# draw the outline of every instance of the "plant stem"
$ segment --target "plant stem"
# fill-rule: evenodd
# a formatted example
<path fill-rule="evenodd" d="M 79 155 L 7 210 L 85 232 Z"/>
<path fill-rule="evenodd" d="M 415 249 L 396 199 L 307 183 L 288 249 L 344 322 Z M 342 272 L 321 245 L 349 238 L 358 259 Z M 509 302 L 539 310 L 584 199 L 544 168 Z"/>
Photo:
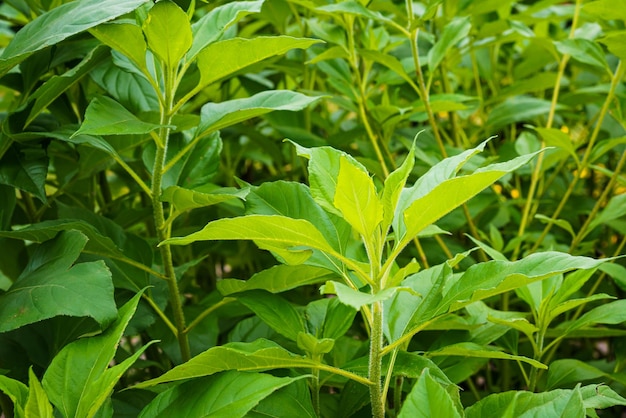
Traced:
<path fill-rule="evenodd" d="M 383 330 L 383 313 L 382 302 L 378 301 L 372 304 L 372 326 L 370 340 L 369 370 L 370 390 L 370 396 L 372 412 L 373 417 L 378 418 L 385 418 L 385 401 L 383 394 L 381 382 L 382 374 L 381 372 L 382 366 Z"/>
<path fill-rule="evenodd" d="M 172 119 L 172 105 L 174 93 L 172 82 L 175 78 L 174 72 L 167 68 L 164 71 L 166 80 L 165 85 L 165 106 L 161 108 L 161 116 L 160 120 L 162 127 L 158 130 L 159 141 L 155 141 L 156 145 L 156 151 L 153 169 L 152 188 L 151 192 L 154 220 L 158 241 L 162 242 L 169 238 L 170 234 L 165 222 L 163 202 L 160 200 L 165 162 L 170 133 L 170 126 Z M 174 317 L 174 322 L 177 332 L 177 337 L 181 353 L 181 357 L 184 362 L 191 358 L 189 343 L 185 328 L 185 320 L 170 245 L 164 244 L 159 247 L 170 296 L 170 302 Z"/>

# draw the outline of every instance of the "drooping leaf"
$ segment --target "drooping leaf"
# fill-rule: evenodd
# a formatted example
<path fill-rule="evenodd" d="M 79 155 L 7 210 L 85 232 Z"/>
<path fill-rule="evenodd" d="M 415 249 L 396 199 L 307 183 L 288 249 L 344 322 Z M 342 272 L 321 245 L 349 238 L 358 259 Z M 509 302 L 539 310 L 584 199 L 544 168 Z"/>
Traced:
<path fill-rule="evenodd" d="M 171 388 L 159 394 L 140 414 L 139 418 L 147 418 L 167 416 L 211 417 L 236 418 L 244 416 L 263 399 L 277 390 L 297 380 L 299 378 L 281 377 L 275 377 L 271 375 L 258 373 L 247 373 L 235 371 L 227 371 L 222 373 L 197 379 Z"/>
<path fill-rule="evenodd" d="M 339 172 L 336 182 L 335 194 L 333 200 L 333 205 L 342 213 L 343 217 L 358 233 L 362 235 L 367 242 L 372 242 L 374 232 L 383 219 L 383 206 L 379 199 L 373 182 L 369 175 L 358 167 L 354 165 L 343 156 L 340 160 Z"/>
<path fill-rule="evenodd" d="M 15 65 L 22 61 L 35 52 L 56 44 L 65 39 L 136 9 L 149 0 L 82 0 L 84 1 L 66 3 L 40 16 L 21 29 L 7 46 L 0 56 L 0 76 L 4 75 Z"/>
<path fill-rule="evenodd" d="M 198 55 L 197 61 L 200 72 L 200 81 L 196 89 L 199 90 L 208 85 L 230 76 L 252 65 L 272 57 L 281 55 L 294 48 L 306 48 L 320 41 L 314 39 L 302 38 L 295 38 L 287 36 L 276 36 L 270 37 L 261 36 L 250 39 L 234 38 L 213 43 L 204 48 Z"/>
<path fill-rule="evenodd" d="M 531 122 L 536 118 L 547 115 L 551 107 L 551 102 L 547 100 L 528 96 L 516 96 L 506 100 L 493 108 L 489 114 L 488 119 L 488 124 L 494 130 L 500 129 L 510 124 L 520 122 Z M 559 104 L 556 108 L 558 111 L 564 109 L 564 106 Z"/>
<path fill-rule="evenodd" d="M 209 132 L 217 131 L 238 123 L 270 112 L 279 110 L 298 111 L 318 101 L 321 97 L 310 97 L 297 92 L 286 90 L 272 90 L 268 91 L 264 91 L 248 98 L 236 99 L 218 103 L 208 103 L 203 106 L 201 112 L 201 119 L 196 136 L 204 135 Z"/>
<path fill-rule="evenodd" d="M 161 376 L 138 384 L 134 388 L 143 388 L 153 386 L 160 383 L 169 382 L 210 375 L 227 370 L 250 371 L 260 371 L 283 368 L 320 368 L 331 372 L 336 369 L 317 362 L 309 358 L 293 354 L 271 341 L 263 339 L 259 339 L 252 343 L 230 343 L 220 346 L 216 346 L 193 358 L 189 361 L 170 370 Z M 367 381 L 357 376 L 351 377 L 363 383 Z"/>
<path fill-rule="evenodd" d="M 114 386 L 121 375 L 143 351 L 147 346 L 140 350 L 124 362 L 112 368 L 108 368 L 115 354 L 117 346 L 129 322 L 135 311 L 141 296 L 141 291 L 119 309 L 118 319 L 104 332 L 97 336 L 80 339 L 64 347 L 54 359 L 46 371 L 43 378 L 43 386 L 51 401 L 64 416 L 73 417 L 93 417 L 111 394 Z"/>
<path fill-rule="evenodd" d="M 177 4 L 169 0 L 163 0 L 156 3 L 150 10 L 142 28 L 146 38 L 148 47 L 156 56 L 160 58 L 167 68 L 174 69 L 190 48 L 192 44 L 192 31 L 188 16 Z"/>
<path fill-rule="evenodd" d="M 227 3 L 219 6 L 213 9 L 192 25 L 193 39 L 192 45 L 187 54 L 187 60 L 190 61 L 194 59 L 201 50 L 210 44 L 218 40 L 228 28 L 246 16 L 250 14 L 259 12 L 265 0 L 257 0 L 255 1 L 239 1 Z"/>
<path fill-rule="evenodd" d="M 471 20 L 469 16 L 457 17 L 451 20 L 445 27 L 440 38 L 429 52 L 428 57 L 428 64 L 430 72 L 434 72 L 437 67 L 448 53 L 457 43 L 466 38 L 471 28 Z"/>
<path fill-rule="evenodd" d="M 450 395 L 439 382 L 430 375 L 429 369 L 424 369 L 420 377 L 411 390 L 403 404 L 398 417 L 401 418 L 428 418 L 436 416 L 443 418 L 459 418 L 462 416 L 455 407 Z"/>
<path fill-rule="evenodd" d="M 137 134 L 146 134 L 161 127 L 160 125 L 142 121 L 116 101 L 106 96 L 98 96 L 91 101 L 86 111 L 84 120 L 80 128 L 72 136 L 72 138 L 82 134 L 91 135 L 114 135 Z"/>
<path fill-rule="evenodd" d="M 573 157 L 574 160 L 578 165 L 579 161 L 578 156 L 574 145 L 570 136 L 564 132 L 558 129 L 552 128 L 535 128 L 536 131 L 541 135 L 545 142 L 547 146 L 560 148 L 566 151 Z"/>
<path fill-rule="evenodd" d="M 0 296 L 0 332 L 5 332 L 35 322 L 61 315 L 93 318 L 104 328 L 115 319 L 117 314 L 113 297 L 113 285 L 111 281 L 111 273 L 102 261 L 74 264 L 87 241 L 87 237 L 78 231 L 67 231 L 61 233 L 54 239 L 39 246 L 30 259 L 28 264 L 16 282 L 10 287 L 8 291 Z"/>
<path fill-rule="evenodd" d="M 303 319 L 295 307 L 282 297 L 278 295 L 261 290 L 252 290 L 241 293 L 236 296 L 237 300 L 251 310 L 268 325 L 277 332 L 293 341 L 296 341 L 300 332 L 306 332 Z"/>
<path fill-rule="evenodd" d="M 293 266 L 280 264 L 254 274 L 249 280 L 224 279 L 217 282 L 217 287 L 221 294 L 225 296 L 254 289 L 262 289 L 274 293 L 278 293 L 302 286 L 324 282 L 336 274 L 326 269 L 305 265 L 295 265 Z"/>

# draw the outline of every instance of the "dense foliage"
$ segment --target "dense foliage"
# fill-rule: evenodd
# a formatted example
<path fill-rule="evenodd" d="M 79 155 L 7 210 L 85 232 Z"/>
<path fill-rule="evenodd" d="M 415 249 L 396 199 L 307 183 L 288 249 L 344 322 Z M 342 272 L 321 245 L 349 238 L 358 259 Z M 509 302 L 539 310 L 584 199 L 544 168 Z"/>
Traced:
<path fill-rule="evenodd" d="M 227 417 L 418 417 L 619 416 L 626 403 L 626 264 L 621 257 L 626 241 L 626 68 L 626 0 L 560 1 L 466 0 L 394 1 L 270 0 L 197 2 L 193 0 L 8 0 L 0 3 L 0 111 L 0 408 L 6 417 L 222 416 Z"/>

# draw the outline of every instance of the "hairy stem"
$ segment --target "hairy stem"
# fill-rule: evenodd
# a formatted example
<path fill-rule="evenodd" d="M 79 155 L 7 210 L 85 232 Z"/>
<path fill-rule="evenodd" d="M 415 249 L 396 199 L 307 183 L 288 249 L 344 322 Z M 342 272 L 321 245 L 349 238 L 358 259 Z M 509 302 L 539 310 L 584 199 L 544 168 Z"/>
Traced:
<path fill-rule="evenodd" d="M 370 396 L 372 412 L 373 417 L 378 418 L 385 418 L 385 400 L 383 394 L 383 390 L 381 382 L 382 374 L 382 359 L 383 337 L 383 315 L 382 302 L 379 301 L 372 304 L 372 326 L 370 339 L 369 372 L 368 377 L 371 382 L 370 387 Z"/>

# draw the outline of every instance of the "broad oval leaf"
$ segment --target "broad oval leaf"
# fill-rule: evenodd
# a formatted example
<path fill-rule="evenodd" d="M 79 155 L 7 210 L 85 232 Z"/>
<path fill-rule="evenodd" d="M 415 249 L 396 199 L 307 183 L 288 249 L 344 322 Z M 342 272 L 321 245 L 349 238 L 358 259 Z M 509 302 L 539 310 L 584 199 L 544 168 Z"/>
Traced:
<path fill-rule="evenodd" d="M 226 201 L 239 198 L 243 199 L 248 191 L 231 188 L 221 189 L 217 189 L 210 192 L 204 192 L 197 190 L 192 190 L 176 186 L 172 186 L 165 189 L 161 197 L 162 201 L 171 203 L 180 211 L 184 211 L 214 205 Z"/>
<path fill-rule="evenodd" d="M 20 30 L 0 55 L 0 76 L 4 75 L 11 68 L 35 52 L 47 47 L 58 43 L 65 39 L 136 9 L 149 0 L 83 0 L 69 2 L 57 7 L 35 19 Z"/>
<path fill-rule="evenodd" d="M 192 44 L 192 31 L 188 16 L 177 4 L 169 0 L 163 0 L 156 3 L 150 10 L 142 28 L 146 38 L 149 49 L 170 69 L 174 69 L 190 48 Z"/>
<path fill-rule="evenodd" d="M 446 25 L 440 38 L 429 52 L 428 57 L 428 65 L 431 72 L 433 72 L 441 62 L 449 51 L 460 41 L 467 37 L 471 28 L 471 20 L 469 16 L 462 17 L 456 17 Z"/>

